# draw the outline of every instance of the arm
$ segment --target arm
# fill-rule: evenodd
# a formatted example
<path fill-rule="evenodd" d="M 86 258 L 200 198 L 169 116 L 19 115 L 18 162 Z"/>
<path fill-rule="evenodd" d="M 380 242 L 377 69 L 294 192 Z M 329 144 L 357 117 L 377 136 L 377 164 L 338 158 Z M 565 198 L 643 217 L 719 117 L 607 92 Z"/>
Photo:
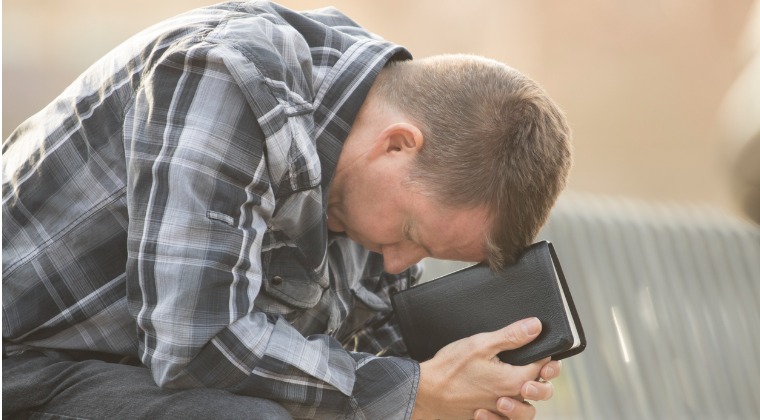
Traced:
<path fill-rule="evenodd" d="M 256 310 L 253 303 L 262 288 L 261 242 L 274 208 L 274 195 L 265 156 L 263 135 L 246 97 L 228 69 L 229 53 L 200 42 L 186 50 L 164 54 L 143 82 L 125 124 L 125 144 L 127 149 L 129 212 L 130 219 L 127 282 L 129 305 L 138 326 L 141 360 L 150 368 L 158 385 L 175 388 L 202 387 L 226 388 L 238 393 L 277 400 L 296 415 L 330 417 L 361 415 L 370 418 L 408 417 L 418 381 L 418 364 L 399 358 L 376 358 L 367 354 L 346 352 L 334 338 L 324 335 L 305 338 L 285 320 Z"/>

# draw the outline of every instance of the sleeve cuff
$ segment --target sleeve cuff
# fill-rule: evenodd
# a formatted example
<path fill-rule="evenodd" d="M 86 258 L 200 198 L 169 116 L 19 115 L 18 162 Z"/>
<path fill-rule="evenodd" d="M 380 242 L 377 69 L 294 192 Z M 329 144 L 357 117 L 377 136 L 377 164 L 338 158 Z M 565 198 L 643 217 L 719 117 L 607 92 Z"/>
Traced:
<path fill-rule="evenodd" d="M 395 357 L 376 357 L 365 354 L 354 353 L 366 357 L 357 361 L 357 375 L 353 395 L 356 404 L 355 408 L 357 417 L 370 419 L 381 418 L 396 418 L 411 419 L 420 378 L 420 367 L 418 362 L 410 359 Z"/>

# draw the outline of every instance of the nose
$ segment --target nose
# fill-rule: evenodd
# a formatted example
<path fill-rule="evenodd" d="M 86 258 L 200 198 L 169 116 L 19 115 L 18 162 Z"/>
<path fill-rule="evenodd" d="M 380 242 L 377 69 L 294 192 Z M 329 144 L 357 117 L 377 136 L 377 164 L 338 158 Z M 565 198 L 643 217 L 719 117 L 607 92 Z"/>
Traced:
<path fill-rule="evenodd" d="M 392 246 L 383 247 L 382 251 L 384 262 L 384 267 L 385 271 L 391 274 L 399 274 L 411 266 L 421 261 L 425 256 L 425 251 L 416 247 L 394 245 Z"/>

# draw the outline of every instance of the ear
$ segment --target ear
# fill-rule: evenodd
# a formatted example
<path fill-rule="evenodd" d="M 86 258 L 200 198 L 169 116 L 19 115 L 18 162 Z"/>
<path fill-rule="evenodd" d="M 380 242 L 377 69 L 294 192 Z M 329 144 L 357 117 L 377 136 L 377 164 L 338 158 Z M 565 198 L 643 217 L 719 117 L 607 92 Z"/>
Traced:
<path fill-rule="evenodd" d="M 401 153 L 414 155 L 421 149 L 424 142 L 424 138 L 422 132 L 416 125 L 405 122 L 400 122 L 389 125 L 381 131 L 376 140 L 375 149 L 376 154 L 394 154 Z"/>

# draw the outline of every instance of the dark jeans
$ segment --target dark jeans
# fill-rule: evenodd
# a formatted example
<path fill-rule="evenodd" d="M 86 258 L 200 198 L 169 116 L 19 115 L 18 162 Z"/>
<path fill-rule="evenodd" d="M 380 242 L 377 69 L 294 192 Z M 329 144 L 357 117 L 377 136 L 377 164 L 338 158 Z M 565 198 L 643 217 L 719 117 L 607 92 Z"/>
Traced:
<path fill-rule="evenodd" d="M 44 354 L 37 352 L 26 352 L 20 355 L 5 358 L 2 362 L 2 410 L 4 419 L 177 419 L 185 420 L 204 419 L 291 419 L 290 415 L 281 405 L 269 400 L 237 395 L 222 390 L 208 389 L 171 390 L 157 387 L 146 367 L 98 360 L 76 360 L 65 354 Z"/>

